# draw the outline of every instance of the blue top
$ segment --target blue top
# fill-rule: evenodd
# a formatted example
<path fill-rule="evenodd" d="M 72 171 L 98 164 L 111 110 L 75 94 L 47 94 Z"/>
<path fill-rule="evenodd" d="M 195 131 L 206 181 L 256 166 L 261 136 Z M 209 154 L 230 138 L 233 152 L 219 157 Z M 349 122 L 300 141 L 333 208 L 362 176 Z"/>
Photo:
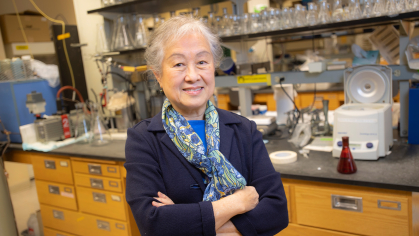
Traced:
<path fill-rule="evenodd" d="M 205 131 L 205 120 L 188 120 L 188 122 L 196 133 L 197 133 L 199 137 L 203 143 L 205 150 L 207 150 L 206 136 Z"/>
<path fill-rule="evenodd" d="M 154 118 L 144 120 L 128 130 L 128 136 L 125 149 L 126 161 L 124 165 L 127 171 L 126 186 L 126 199 L 131 208 L 138 227 L 142 235 L 165 236 L 216 236 L 215 221 L 212 203 L 207 201 L 202 201 L 206 187 L 202 178 L 201 171 L 193 166 L 179 151 L 165 131 L 162 122 L 162 114 L 158 113 Z M 220 151 L 246 180 L 248 185 L 255 187 L 259 195 L 259 204 L 251 211 L 234 216 L 230 220 L 243 236 L 272 236 L 288 226 L 288 220 L 287 201 L 281 179 L 281 175 L 275 171 L 262 138 L 262 134 L 257 130 L 255 122 L 221 109 L 217 109 L 219 117 L 220 135 Z M 151 206 L 158 191 L 167 195 L 175 204 L 169 206 L 158 207 Z"/>

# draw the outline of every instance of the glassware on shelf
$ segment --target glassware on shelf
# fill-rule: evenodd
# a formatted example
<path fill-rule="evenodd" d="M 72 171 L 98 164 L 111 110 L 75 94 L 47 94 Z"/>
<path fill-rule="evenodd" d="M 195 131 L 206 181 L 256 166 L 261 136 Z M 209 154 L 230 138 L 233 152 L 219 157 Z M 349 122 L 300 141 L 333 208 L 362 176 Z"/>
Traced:
<path fill-rule="evenodd" d="M 291 14 L 288 7 L 284 7 L 282 11 L 282 27 L 285 29 L 291 28 L 293 27 Z"/>
<path fill-rule="evenodd" d="M 242 28 L 241 17 L 236 15 L 233 15 L 231 19 L 231 31 L 233 35 L 240 35 L 244 32 L 242 32 Z"/>
<path fill-rule="evenodd" d="M 251 22 L 252 24 L 251 18 L 251 14 L 247 13 L 243 14 L 243 15 L 241 19 L 242 26 L 242 30 L 243 34 L 249 34 L 251 31 Z"/>
<path fill-rule="evenodd" d="M 294 7 L 290 7 L 289 9 L 289 13 L 291 21 L 290 27 L 292 28 L 295 27 L 295 9 Z"/>
<path fill-rule="evenodd" d="M 375 16 L 375 14 L 373 12 L 373 0 L 365 0 L 364 3 L 364 7 L 362 16 L 365 18 L 369 18 Z"/>
<path fill-rule="evenodd" d="M 97 29 L 96 48 L 96 52 L 98 53 L 102 53 L 109 52 L 109 45 L 108 38 L 105 31 L 104 25 L 102 22 L 101 24 L 97 24 Z"/>
<path fill-rule="evenodd" d="M 221 35 L 224 36 L 230 36 L 232 35 L 231 26 L 231 16 L 227 14 L 227 8 L 223 8 L 223 16 L 221 26 L 222 30 Z"/>
<path fill-rule="evenodd" d="M 327 1 L 324 0 L 320 2 L 320 4 L 318 16 L 318 22 L 321 24 L 326 24 L 330 22 L 331 20 L 330 13 L 329 15 L 328 5 Z"/>
<path fill-rule="evenodd" d="M 261 31 L 263 27 L 261 18 L 259 13 L 252 13 L 251 16 L 251 33 L 256 33 L 261 32 Z"/>
<path fill-rule="evenodd" d="M 277 8 L 279 9 L 275 9 L 275 15 L 276 21 L 274 23 L 274 28 L 275 30 L 282 29 L 283 29 L 282 22 L 282 13 L 281 9 Z"/>
<path fill-rule="evenodd" d="M 317 24 L 318 22 L 317 16 L 318 18 L 318 13 L 316 8 L 316 4 L 312 2 L 311 2 L 309 3 L 308 4 L 308 11 L 306 16 L 307 24 L 312 26 Z"/>
<path fill-rule="evenodd" d="M 98 108 L 99 105 L 95 103 L 92 103 L 90 107 L 91 113 L 91 124 L 94 124 L 91 126 L 90 143 L 93 146 L 101 146 L 110 143 L 111 136 L 109 131 L 107 127 L 104 122 L 104 120 Z"/>
<path fill-rule="evenodd" d="M 261 22 L 262 20 L 262 27 L 263 25 L 262 31 L 270 31 L 271 29 L 269 20 L 270 16 L 269 18 L 269 13 L 267 9 L 266 8 L 260 12 Z"/>
<path fill-rule="evenodd" d="M 413 0 L 412 5 L 411 7 L 412 11 L 416 11 L 419 10 L 419 0 Z"/>
<path fill-rule="evenodd" d="M 297 27 L 302 27 L 306 25 L 306 18 L 305 11 L 302 9 L 306 7 L 304 7 L 300 4 L 296 4 L 295 6 L 294 21 L 294 26 Z"/>
<path fill-rule="evenodd" d="M 174 11 L 170 11 L 170 18 L 175 17 L 176 16 L 176 12 Z"/>
<path fill-rule="evenodd" d="M 373 0 L 373 7 L 372 12 L 373 16 L 380 16 L 385 14 L 385 0 Z"/>
<path fill-rule="evenodd" d="M 396 0 L 387 0 L 386 7 L 386 12 L 388 15 L 397 14 L 398 12 L 396 4 Z"/>
<path fill-rule="evenodd" d="M 76 116 L 74 126 L 74 135 L 76 140 L 81 144 L 85 144 L 89 143 L 90 132 L 91 124 L 91 118 L 87 111 L 86 104 L 84 103 L 77 103 L 75 104 L 76 112 Z"/>
<path fill-rule="evenodd" d="M 195 8 L 194 7 L 192 12 L 194 13 L 192 13 L 194 18 L 199 18 L 200 14 L 200 12 L 199 14 L 200 8 L 198 7 Z"/>
<path fill-rule="evenodd" d="M 135 15 L 134 14 L 133 18 L 135 22 L 134 27 L 134 46 L 137 48 L 147 47 L 148 30 L 145 24 L 143 16 L 139 14 Z"/>
<path fill-rule="evenodd" d="M 131 33 L 130 26 L 129 16 L 127 15 L 119 15 L 116 19 L 114 25 L 116 26 L 114 29 L 114 34 L 111 48 L 113 51 L 128 50 L 133 49 L 133 38 Z"/>
<path fill-rule="evenodd" d="M 160 15 L 155 14 L 153 17 L 153 25 L 154 29 L 156 29 L 162 24 L 161 19 L 159 16 Z"/>
<path fill-rule="evenodd" d="M 342 5 L 342 0 L 334 0 L 333 4 L 332 19 L 335 22 L 340 22 L 344 20 L 344 13 Z"/>
<path fill-rule="evenodd" d="M 354 20 L 361 19 L 363 16 L 362 9 L 361 11 L 361 6 L 359 0 L 356 0 L 354 4 L 353 3 L 353 8 L 350 10 L 352 10 L 352 14 L 351 18 Z"/>
<path fill-rule="evenodd" d="M 357 168 L 349 147 L 349 137 L 345 136 L 343 137 L 342 138 L 342 150 L 339 161 L 337 169 L 338 172 L 344 174 L 351 174 L 356 172 Z"/>
<path fill-rule="evenodd" d="M 222 18 L 219 16 L 217 16 L 216 19 L 214 27 L 214 33 L 215 31 L 218 36 L 222 36 L 223 34 L 222 22 Z"/>

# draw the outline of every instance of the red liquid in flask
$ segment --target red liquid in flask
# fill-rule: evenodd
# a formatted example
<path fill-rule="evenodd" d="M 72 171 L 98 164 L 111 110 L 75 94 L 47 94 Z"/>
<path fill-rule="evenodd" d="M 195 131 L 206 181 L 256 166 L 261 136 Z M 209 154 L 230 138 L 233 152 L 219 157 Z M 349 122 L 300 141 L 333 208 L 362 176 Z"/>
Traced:
<path fill-rule="evenodd" d="M 343 137 L 342 138 L 342 151 L 340 157 L 339 163 L 337 169 L 338 172 L 344 174 L 351 174 L 356 172 L 357 170 L 356 165 L 355 163 L 349 147 L 349 137 L 345 136 Z"/>

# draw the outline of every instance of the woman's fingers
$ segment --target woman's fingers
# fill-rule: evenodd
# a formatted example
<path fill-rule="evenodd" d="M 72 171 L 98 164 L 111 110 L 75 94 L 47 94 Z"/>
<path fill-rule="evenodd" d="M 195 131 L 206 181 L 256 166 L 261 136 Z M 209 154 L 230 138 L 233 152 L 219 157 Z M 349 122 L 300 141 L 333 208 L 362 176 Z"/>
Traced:
<path fill-rule="evenodd" d="M 153 200 L 152 205 L 156 207 L 164 206 L 166 204 L 156 202 L 155 200 L 154 202 Z"/>
<path fill-rule="evenodd" d="M 153 201 L 152 204 L 154 206 L 158 207 L 167 205 L 171 205 L 175 203 L 168 197 L 162 193 L 160 192 L 157 193 L 158 197 L 155 197 L 153 198 L 160 202 Z"/>

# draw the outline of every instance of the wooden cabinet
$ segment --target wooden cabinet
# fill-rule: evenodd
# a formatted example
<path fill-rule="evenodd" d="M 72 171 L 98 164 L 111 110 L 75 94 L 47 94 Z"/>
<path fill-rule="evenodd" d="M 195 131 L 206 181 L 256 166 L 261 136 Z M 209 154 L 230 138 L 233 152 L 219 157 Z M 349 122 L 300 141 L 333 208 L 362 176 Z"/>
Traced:
<path fill-rule="evenodd" d="M 290 223 L 287 228 L 280 232 L 280 233 L 276 234 L 276 236 L 356 236 L 353 234 L 346 233 L 334 231 L 319 228 L 309 227 L 301 225 Z"/>
<path fill-rule="evenodd" d="M 73 168 L 75 173 L 89 174 L 94 175 L 103 176 L 107 177 L 120 178 L 120 167 L 115 163 L 117 162 L 108 162 L 102 163 L 105 161 L 97 162 L 73 161 Z M 106 164 L 108 163 L 113 163 L 111 164 Z"/>
<path fill-rule="evenodd" d="M 42 220 L 44 226 L 49 228 L 58 230 L 77 235 L 82 235 L 84 230 L 84 224 L 85 216 L 80 212 L 69 210 L 63 208 L 50 206 L 43 204 L 40 205 L 41 210 Z"/>
<path fill-rule="evenodd" d="M 34 171 L 35 178 L 38 180 L 42 180 L 62 183 L 67 184 L 73 185 L 73 177 L 71 164 L 70 159 L 64 158 L 57 158 L 56 156 L 37 154 L 32 154 L 32 163 Z"/>
<path fill-rule="evenodd" d="M 61 207 L 72 210 L 77 210 L 76 194 L 74 186 L 70 185 L 59 184 L 54 182 L 48 182 L 40 180 L 36 180 L 36 186 L 38 195 L 38 199 L 39 203 L 48 205 Z"/>
<path fill-rule="evenodd" d="M 82 174 L 75 173 L 74 176 L 76 186 L 87 187 L 115 192 L 120 193 L 122 193 L 122 184 L 120 179 L 111 178 L 105 177 Z"/>
<path fill-rule="evenodd" d="M 44 236 L 75 236 L 75 235 L 52 229 L 44 227 Z"/>

